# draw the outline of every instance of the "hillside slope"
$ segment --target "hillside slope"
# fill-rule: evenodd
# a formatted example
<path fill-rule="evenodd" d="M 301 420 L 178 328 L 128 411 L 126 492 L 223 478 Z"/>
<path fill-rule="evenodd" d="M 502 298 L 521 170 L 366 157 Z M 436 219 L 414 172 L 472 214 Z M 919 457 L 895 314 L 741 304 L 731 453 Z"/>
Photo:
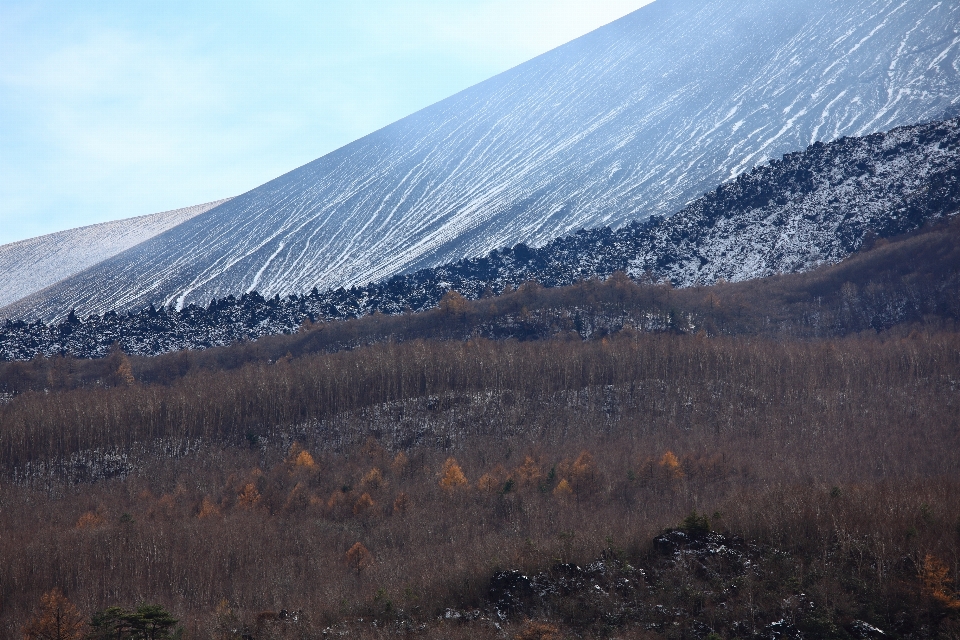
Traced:
<path fill-rule="evenodd" d="M 725 280 L 735 282 L 777 274 L 803 272 L 824 264 L 836 263 L 860 248 L 869 236 L 888 237 L 916 229 L 928 221 L 960 211 L 960 119 L 954 119 L 904 127 L 859 138 L 844 138 L 828 144 L 816 143 L 806 149 L 762 165 L 700 197 L 672 217 L 630 223 L 614 231 L 608 227 L 581 231 L 532 249 L 522 244 L 477 258 L 393 278 L 381 284 L 362 288 L 356 298 L 366 304 L 361 311 L 401 312 L 406 305 L 416 309 L 436 303 L 449 288 L 471 298 L 479 297 L 488 286 L 495 292 L 533 279 L 545 286 L 562 286 L 587 278 L 606 278 L 618 270 L 683 287 Z"/>
<path fill-rule="evenodd" d="M 845 138 L 826 145 L 817 142 L 806 150 L 756 168 L 699 199 L 673 217 L 629 224 L 615 231 L 606 226 L 557 239 L 535 250 L 521 244 L 478 258 L 398 276 L 380 283 L 267 300 L 255 292 L 211 302 L 206 308 L 192 304 L 181 310 L 152 308 L 136 313 L 95 315 L 82 320 L 74 315 L 58 324 L 7 322 L 0 330 L 0 359 L 29 359 L 38 353 L 94 357 L 106 355 L 115 341 L 130 353 L 149 355 L 183 349 L 226 345 L 233 341 L 296 331 L 305 320 L 354 318 L 376 312 L 391 314 L 430 309 L 453 289 L 470 300 L 492 295 L 533 280 L 549 288 L 567 285 L 586 279 L 605 279 L 618 271 L 629 272 L 639 281 L 666 281 L 681 287 L 714 283 L 721 279 L 736 282 L 777 274 L 806 272 L 820 265 L 837 263 L 872 240 L 912 231 L 960 211 L 960 118 L 899 128 L 861 138 Z M 875 329 L 917 315 L 887 312 Z M 910 301 L 910 309 L 928 308 L 929 304 Z M 29 297 L 22 309 L 31 308 Z"/>
<path fill-rule="evenodd" d="M 813 143 L 939 117 L 960 98 L 960 5 L 913 0 L 801 1 L 659 0 L 622 19 L 415 114 L 249 192 L 68 280 L 49 292 L 28 315 L 60 319 L 73 307 L 82 315 L 173 303 L 180 306 L 255 290 L 269 296 L 364 283 L 472 256 L 521 241 L 535 247 L 577 229 L 675 213 L 693 198 L 765 160 Z"/>
<path fill-rule="evenodd" d="M 174 227 L 229 200 L 224 199 L 217 201 L 169 211 L 75 228 L 11 243 L 0 246 L 0 272 L 4 275 L 0 285 L 0 307 L 6 306 L 80 272 Z"/>

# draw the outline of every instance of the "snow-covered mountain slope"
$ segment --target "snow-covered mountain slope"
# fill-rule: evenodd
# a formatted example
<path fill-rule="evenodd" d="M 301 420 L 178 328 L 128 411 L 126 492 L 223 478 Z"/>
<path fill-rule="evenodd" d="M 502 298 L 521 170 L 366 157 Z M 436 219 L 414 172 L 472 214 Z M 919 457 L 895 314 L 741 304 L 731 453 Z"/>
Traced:
<path fill-rule="evenodd" d="M 625 271 L 642 280 L 666 280 L 680 286 L 714 283 L 720 278 L 736 281 L 774 274 L 805 272 L 823 264 L 838 262 L 863 246 L 870 236 L 882 238 L 909 232 L 960 212 L 960 117 L 949 120 L 898 128 L 893 131 L 811 145 L 808 149 L 757 167 L 698 199 L 674 216 L 629 223 L 614 231 L 609 227 L 581 231 L 533 249 L 521 244 L 477 258 L 391 277 L 384 281 L 363 286 L 266 299 L 256 293 L 218 300 L 205 307 L 190 305 L 178 311 L 168 308 L 81 318 L 71 315 L 59 325 L 8 321 L 0 324 L 0 360 L 28 360 L 37 355 L 71 354 L 80 357 L 103 357 L 117 344 L 130 354 L 153 355 L 183 349 L 200 349 L 297 330 L 304 321 L 343 319 L 377 312 L 393 314 L 434 308 L 451 289 L 472 300 L 532 281 L 551 288 Z M 879 329 L 946 308 L 957 310 L 957 272 L 934 274 L 895 301 L 883 299 L 884 312 L 871 318 L 869 326 Z M 652 324 L 636 325 L 644 330 L 666 329 L 657 315 Z M 950 271 L 955 261 L 939 263 Z"/>
<path fill-rule="evenodd" d="M 255 289 L 269 296 L 365 282 L 473 256 L 520 241 L 536 246 L 574 230 L 674 212 L 704 192 L 766 160 L 820 141 L 937 118 L 960 101 L 960 4 L 914 0 L 658 0 L 631 15 L 417 113 L 230 201 L 56 286 L 25 315 L 62 318 L 72 306 L 81 314 L 162 304 L 199 302 Z"/>
<path fill-rule="evenodd" d="M 163 212 L 75 228 L 7 244 L 0 246 L 0 308 L 5 306 L 67 278 L 176 226 L 229 200 L 229 199 Z"/>
<path fill-rule="evenodd" d="M 895 236 L 960 212 L 960 118 L 901 127 L 863 137 L 845 137 L 826 144 L 820 142 L 757 167 L 697 199 L 675 215 L 632 222 L 615 230 L 608 227 L 579 231 L 534 249 L 521 244 L 476 258 L 396 276 L 382 282 L 342 293 L 327 292 L 314 297 L 324 301 L 316 307 L 335 310 L 329 318 L 372 313 L 401 313 L 405 309 L 421 310 L 435 305 L 451 288 L 472 299 L 532 280 L 550 288 L 592 278 L 604 279 L 621 270 L 640 280 L 668 281 L 679 287 L 714 284 L 721 279 L 734 282 L 772 275 L 809 271 L 821 265 L 837 263 L 861 248 L 867 238 Z"/>

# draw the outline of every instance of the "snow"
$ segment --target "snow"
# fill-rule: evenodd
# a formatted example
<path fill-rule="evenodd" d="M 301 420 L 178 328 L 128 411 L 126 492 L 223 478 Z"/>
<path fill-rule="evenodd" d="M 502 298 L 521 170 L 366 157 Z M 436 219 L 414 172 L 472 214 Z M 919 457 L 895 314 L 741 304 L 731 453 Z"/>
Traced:
<path fill-rule="evenodd" d="M 648 240 L 638 246 L 629 271 L 634 277 L 648 271 L 671 280 L 677 286 L 714 283 L 721 279 L 736 282 L 777 274 L 807 271 L 820 265 L 837 263 L 858 247 L 868 229 L 887 235 L 909 231 L 925 221 L 919 213 L 926 198 L 942 209 L 937 215 L 956 213 L 953 195 L 956 191 L 960 119 L 895 129 L 887 133 L 840 140 L 819 150 L 813 146 L 803 154 L 791 154 L 723 187 L 723 196 L 718 192 L 702 197 L 652 231 Z M 754 191 L 765 194 L 760 205 L 733 210 L 714 203 Z M 665 254 L 677 258 L 663 268 Z M 712 211 L 722 212 L 715 220 Z"/>
<path fill-rule="evenodd" d="M 521 241 L 535 247 L 574 229 L 672 214 L 705 192 L 771 158 L 821 142 L 937 118 L 960 96 L 957 37 L 960 5 L 919 0 L 743 0 L 659 0 L 622 19 L 419 112 L 276 179 L 84 271 L 25 303 L 32 316 L 60 318 L 73 306 L 82 314 L 176 302 L 205 304 L 211 299 L 256 289 L 267 297 L 359 284 L 475 256 Z"/>
<path fill-rule="evenodd" d="M 190 207 L 71 229 L 0 246 L 0 272 L 4 275 L 0 285 L 0 308 L 56 283 L 174 227 L 229 200 L 225 199 Z"/>
<path fill-rule="evenodd" d="M 754 169 L 698 199 L 672 217 L 630 223 L 614 231 L 609 227 L 578 231 L 535 249 L 520 245 L 491 252 L 488 256 L 421 270 L 362 287 L 311 292 L 306 295 L 267 299 L 255 293 L 221 299 L 206 307 L 178 302 L 175 307 L 70 319 L 57 325 L 8 321 L 0 324 L 0 360 L 28 360 L 38 355 L 71 354 L 78 357 L 104 357 L 117 344 L 130 354 L 153 355 L 181 349 L 202 349 L 267 335 L 296 332 L 305 320 L 333 320 L 379 313 L 396 314 L 433 308 L 451 288 L 471 300 L 534 280 L 549 288 L 628 271 L 643 281 L 670 279 L 677 287 L 713 283 L 721 278 L 735 281 L 775 274 L 801 272 L 839 261 L 861 247 L 866 238 L 895 236 L 960 212 L 960 117 L 809 147 Z M 939 286 L 920 293 L 912 286 L 906 300 L 886 299 L 884 308 L 870 319 L 870 328 L 879 330 L 932 313 L 952 289 Z M 661 311 L 645 311 L 628 322 L 637 331 L 663 331 L 672 328 L 671 316 Z M 620 330 L 625 320 L 619 315 L 614 324 L 580 323 L 577 331 L 586 339 L 596 330 Z M 492 335 L 508 337 L 527 330 L 507 318 Z M 684 322 L 694 331 L 698 320 L 688 314 Z"/>

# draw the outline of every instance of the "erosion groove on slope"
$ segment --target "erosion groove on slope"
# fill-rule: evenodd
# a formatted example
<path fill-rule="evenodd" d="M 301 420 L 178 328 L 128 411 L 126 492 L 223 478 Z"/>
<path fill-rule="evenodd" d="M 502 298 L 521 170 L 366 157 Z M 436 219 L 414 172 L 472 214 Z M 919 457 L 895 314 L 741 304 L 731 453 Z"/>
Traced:
<path fill-rule="evenodd" d="M 534 247 L 583 227 L 614 226 L 653 215 L 670 215 L 707 190 L 769 159 L 811 144 L 941 117 L 959 97 L 960 5 L 919 0 L 789 0 L 659 0 L 618 21 L 415 114 L 276 179 L 63 283 L 33 302 L 26 315 L 62 319 L 72 307 L 82 315 L 173 304 L 179 307 L 257 290 L 267 297 L 369 283 L 397 274 L 487 254 L 490 250 L 522 241 Z"/>
<path fill-rule="evenodd" d="M 267 299 L 255 293 L 213 301 L 206 308 L 190 305 L 180 311 L 164 308 L 125 314 L 109 313 L 82 320 L 74 315 L 55 325 L 8 321 L 0 330 L 0 359 L 29 359 L 38 354 L 104 357 L 116 342 L 129 353 L 151 355 L 183 349 L 201 349 L 274 334 L 295 332 L 305 322 L 363 316 L 375 312 L 395 314 L 432 308 L 452 289 L 471 300 L 498 293 L 532 280 L 551 288 L 591 278 L 606 278 L 618 271 L 632 271 L 638 281 L 666 281 L 683 286 L 716 282 L 720 277 L 732 282 L 779 273 L 806 272 L 820 264 L 837 262 L 870 241 L 914 230 L 960 209 L 960 119 L 901 128 L 859 139 L 842 139 L 827 145 L 819 144 L 757 168 L 701 198 L 672 218 L 630 224 L 616 231 L 607 228 L 579 232 L 535 250 L 521 244 L 480 258 L 406 275 L 364 287 L 312 292 L 306 295 Z M 939 307 L 957 284 L 949 277 L 950 258 L 935 263 L 946 272 L 923 278 L 938 285 L 910 287 L 911 293 L 867 305 L 856 323 L 841 319 L 833 310 L 819 309 L 816 334 L 884 327 L 929 313 L 951 316 Z M 661 309 L 625 323 L 641 330 L 676 330 L 679 325 L 660 316 Z M 542 330 L 502 323 L 480 332 L 484 335 L 539 335 Z"/>

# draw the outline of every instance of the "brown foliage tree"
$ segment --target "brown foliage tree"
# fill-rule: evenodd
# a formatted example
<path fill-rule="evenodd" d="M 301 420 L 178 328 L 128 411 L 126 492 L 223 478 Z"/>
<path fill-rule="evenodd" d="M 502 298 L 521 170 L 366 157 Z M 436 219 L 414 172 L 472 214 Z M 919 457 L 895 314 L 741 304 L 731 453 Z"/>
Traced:
<path fill-rule="evenodd" d="M 116 371 L 116 375 L 125 385 L 129 386 L 134 384 L 135 380 L 129 358 L 124 357 Z"/>
<path fill-rule="evenodd" d="M 404 492 L 400 492 L 396 497 L 393 504 L 393 512 L 396 514 L 403 514 L 408 510 L 410 501 L 408 495 Z"/>
<path fill-rule="evenodd" d="M 380 487 L 383 483 L 383 475 L 379 468 L 375 467 L 367 472 L 361 479 L 360 486 L 363 488 L 371 488 L 375 489 Z"/>
<path fill-rule="evenodd" d="M 218 640 L 234 640 L 239 636 L 243 626 L 239 617 L 233 610 L 226 599 L 221 599 L 215 610 L 215 616 L 216 624 L 214 630 L 214 637 Z"/>
<path fill-rule="evenodd" d="M 561 475 L 566 477 L 571 488 L 576 487 L 578 491 L 597 488 L 598 480 L 598 472 L 596 463 L 592 454 L 588 450 L 583 450 L 573 462 L 566 461 L 559 466 L 558 470 Z"/>
<path fill-rule="evenodd" d="M 238 495 L 237 501 L 241 508 L 248 509 L 252 509 L 259 505 L 261 501 L 261 494 L 253 483 L 247 483 L 244 487 L 243 491 Z"/>
<path fill-rule="evenodd" d="M 409 459 L 402 450 L 396 454 L 391 465 L 391 468 L 394 474 L 399 475 L 403 474 L 406 470 L 409 464 Z"/>
<path fill-rule="evenodd" d="M 442 313 L 449 315 L 464 315 L 469 308 L 470 304 L 461 294 L 453 290 L 449 290 L 444 296 L 439 303 L 439 307 Z"/>
<path fill-rule="evenodd" d="M 476 486 L 478 490 L 489 493 L 495 491 L 499 488 L 501 483 L 490 473 L 484 473 L 478 480 Z"/>
<path fill-rule="evenodd" d="M 77 529 L 91 529 L 99 527 L 104 524 L 104 519 L 102 515 L 93 511 L 89 511 L 82 514 L 75 525 Z"/>
<path fill-rule="evenodd" d="M 921 579 L 923 587 L 923 591 L 941 605 L 949 609 L 960 609 L 960 602 L 950 580 L 947 566 L 938 558 L 930 554 L 926 554 L 923 560 L 921 568 Z"/>
<path fill-rule="evenodd" d="M 290 492 L 284 505 L 284 510 L 289 513 L 299 511 L 305 509 L 310 503 L 310 497 L 307 492 L 306 488 L 302 482 L 298 482 Z"/>
<path fill-rule="evenodd" d="M 357 542 L 345 553 L 345 558 L 347 565 L 359 575 L 364 570 L 370 567 L 374 563 L 373 555 L 361 542 Z"/>
<path fill-rule="evenodd" d="M 206 496 L 202 499 L 199 511 L 197 515 L 198 518 L 203 519 L 211 517 L 220 517 L 221 512 L 217 505 Z"/>
<path fill-rule="evenodd" d="M 370 494 L 365 492 L 358 499 L 354 505 L 353 510 L 354 515 L 361 515 L 370 511 L 375 505 L 375 504 Z"/>
<path fill-rule="evenodd" d="M 523 626 L 518 634 L 515 636 L 516 640 L 560 640 L 562 637 L 559 628 L 553 625 L 544 622 L 528 621 Z"/>
<path fill-rule="evenodd" d="M 507 473 L 505 468 L 499 464 L 489 472 L 483 474 L 477 481 L 476 488 L 481 491 L 491 493 L 500 490 L 503 485 L 504 480 Z"/>
<path fill-rule="evenodd" d="M 35 618 L 23 628 L 25 640 L 81 640 L 84 636 L 86 626 L 84 618 L 76 607 L 70 602 L 58 587 L 44 594 L 41 598 L 40 610 Z"/>

